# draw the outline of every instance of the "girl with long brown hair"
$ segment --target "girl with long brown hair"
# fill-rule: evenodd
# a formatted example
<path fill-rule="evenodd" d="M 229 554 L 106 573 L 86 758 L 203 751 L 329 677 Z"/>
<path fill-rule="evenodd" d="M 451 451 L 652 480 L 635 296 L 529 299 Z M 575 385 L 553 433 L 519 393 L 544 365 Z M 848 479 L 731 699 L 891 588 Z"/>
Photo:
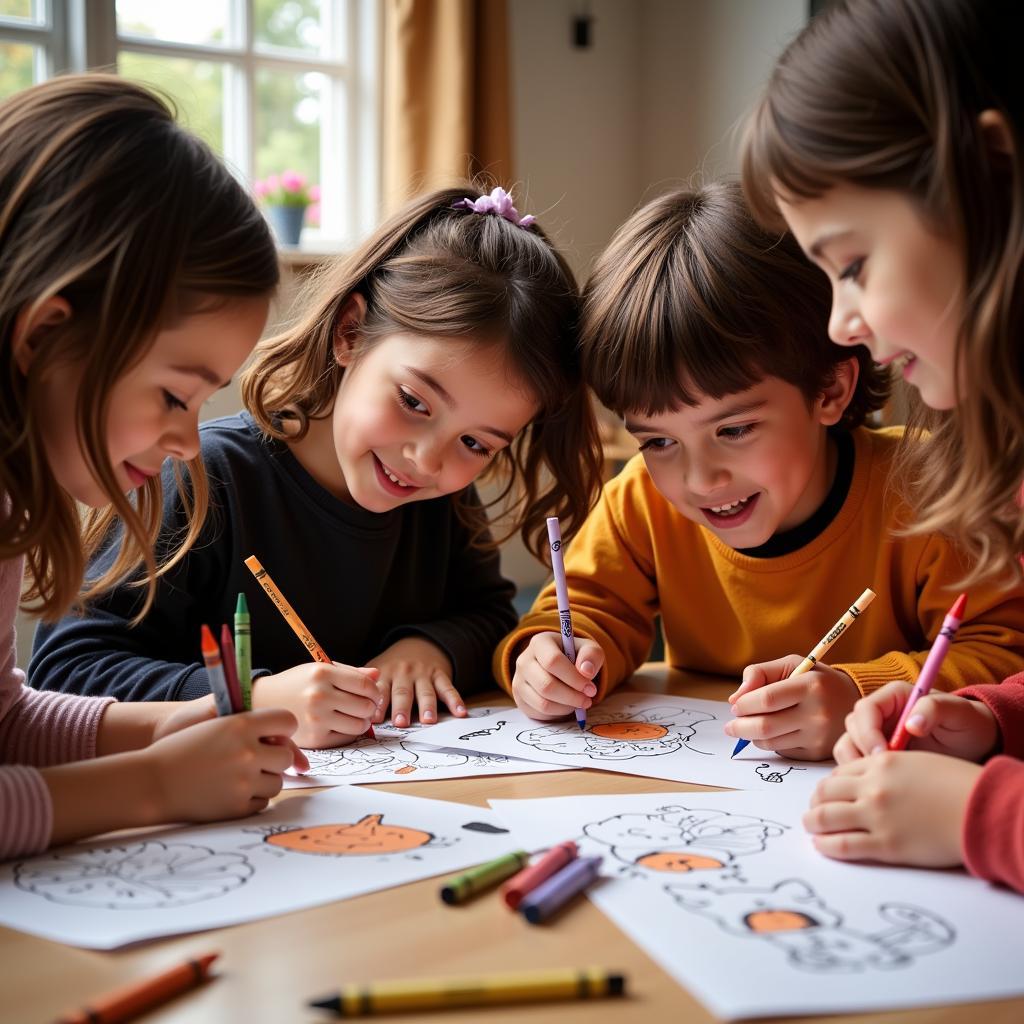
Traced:
<path fill-rule="evenodd" d="M 0 102 L 0 438 L 0 614 L 7 637 L 0 686 L 0 859 L 112 828 L 243 815 L 261 809 L 280 788 L 283 769 L 305 759 L 288 743 L 260 741 L 290 735 L 297 722 L 284 710 L 215 720 L 211 701 L 143 706 L 41 693 L 27 687 L 15 663 L 14 622 L 25 565 L 33 609 L 52 621 L 78 602 L 94 600 L 128 572 L 138 570 L 140 609 L 148 607 L 159 575 L 173 568 L 197 534 L 207 503 L 197 435 L 199 405 L 243 363 L 262 330 L 279 271 L 265 224 L 243 190 L 203 143 L 178 127 L 166 103 L 139 87 L 111 75 L 58 78 Z M 158 564 L 153 548 L 163 500 L 159 469 L 166 458 L 174 464 L 189 497 L 183 532 Z M 124 526 L 105 569 L 82 586 L 85 563 L 115 516 Z M 77 504 L 90 508 L 83 539 Z"/>
<path fill-rule="evenodd" d="M 289 707 L 301 720 L 296 739 L 304 746 L 331 746 L 356 738 L 390 709 L 396 726 L 409 725 L 414 700 L 423 722 L 436 721 L 438 698 L 456 715 L 466 714 L 462 695 L 489 684 L 492 648 L 515 622 L 511 585 L 499 574 L 498 553 L 473 482 L 485 474 L 494 477 L 509 531 L 519 530 L 535 555 L 545 550 L 545 516 L 558 515 L 570 536 L 592 505 L 601 469 L 596 429 L 576 352 L 577 289 L 566 264 L 531 217 L 521 217 L 501 188 L 475 199 L 465 186 L 432 192 L 410 202 L 355 251 L 314 280 L 308 311 L 294 327 L 260 345 L 241 382 L 247 412 L 204 424 L 200 436 L 216 511 L 188 556 L 159 581 L 153 606 L 130 633 L 124 627 L 139 613 L 139 595 L 128 582 L 101 600 L 86 619 L 71 617 L 39 635 L 31 667 L 36 685 L 150 700 L 199 696 L 209 689 L 197 651 L 183 642 L 204 621 L 225 621 L 244 590 L 252 619 L 255 706 Z M 254 553 L 335 663 L 313 665 L 243 563 Z M 179 502 L 164 511 L 164 537 L 180 534 L 185 509 Z M 102 551 L 93 570 L 103 572 L 110 557 Z"/>
<path fill-rule="evenodd" d="M 1020 577 L 1024 534 L 1020 497 L 1024 473 L 1024 202 L 1024 88 L 1015 47 L 1024 26 L 1022 7 L 1007 0 L 838 0 L 810 24 L 784 53 L 749 124 L 744 147 L 744 183 L 755 211 L 766 221 L 783 219 L 834 285 L 830 335 L 840 344 L 868 346 L 877 362 L 898 368 L 916 394 L 905 455 L 895 479 L 906 488 L 919 510 L 913 533 L 951 533 L 972 564 L 963 584 Z M 924 698 L 907 724 L 919 749 L 903 754 L 883 753 L 887 739 L 908 698 L 907 684 L 891 684 L 859 702 L 835 751 L 841 768 L 821 786 L 807 820 L 820 849 L 832 856 L 937 865 L 965 863 L 975 873 L 1024 889 L 1024 763 L 1001 754 L 1024 754 L 1024 675 L 998 685 Z"/>

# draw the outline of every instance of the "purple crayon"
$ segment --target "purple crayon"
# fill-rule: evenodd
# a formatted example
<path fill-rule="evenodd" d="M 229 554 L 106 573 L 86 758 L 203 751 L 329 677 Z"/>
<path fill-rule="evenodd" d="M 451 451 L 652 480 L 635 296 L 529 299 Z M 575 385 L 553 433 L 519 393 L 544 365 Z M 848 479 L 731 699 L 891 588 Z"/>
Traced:
<path fill-rule="evenodd" d="M 579 858 L 574 860 L 540 885 L 525 897 L 518 908 L 530 924 L 542 923 L 556 912 L 574 896 L 592 883 L 597 876 L 603 858 L 599 856 Z"/>
<path fill-rule="evenodd" d="M 576 655 L 571 620 L 567 585 L 562 552 L 562 542 L 558 517 L 548 517 L 546 521 L 551 553 L 551 561 L 554 578 L 560 623 L 561 638 L 564 654 L 574 666 Z M 586 710 L 582 708 L 575 708 L 576 720 L 581 730 L 586 730 Z"/>

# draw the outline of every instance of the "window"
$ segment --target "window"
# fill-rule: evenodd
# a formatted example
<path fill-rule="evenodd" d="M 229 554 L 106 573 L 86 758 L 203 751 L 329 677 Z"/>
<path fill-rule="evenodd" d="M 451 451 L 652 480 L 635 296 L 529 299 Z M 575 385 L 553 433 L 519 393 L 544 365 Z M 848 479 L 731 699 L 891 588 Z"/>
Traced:
<path fill-rule="evenodd" d="M 308 225 L 306 243 L 318 248 L 338 248 L 366 234 L 375 222 L 378 203 L 378 5 L 376 0 L 0 0 L 0 97 L 64 69 L 114 64 L 122 75 L 158 88 L 174 99 L 183 123 L 209 143 L 246 182 L 295 169 L 320 186 L 321 200 Z M 82 38 L 81 53 L 67 59 L 68 41 Z"/>

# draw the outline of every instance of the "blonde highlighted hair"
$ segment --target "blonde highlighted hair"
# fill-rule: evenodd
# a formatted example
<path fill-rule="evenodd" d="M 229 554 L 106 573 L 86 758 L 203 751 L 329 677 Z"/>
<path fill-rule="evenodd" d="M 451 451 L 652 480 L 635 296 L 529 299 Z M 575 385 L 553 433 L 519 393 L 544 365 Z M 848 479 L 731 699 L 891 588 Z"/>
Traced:
<path fill-rule="evenodd" d="M 989 578 L 1020 576 L 1019 556 L 1024 550 L 1024 515 L 1018 502 L 1024 476 L 1024 92 L 1016 50 L 1024 27 L 1024 8 L 1008 0 L 836 0 L 793 41 L 780 59 L 747 126 L 742 153 L 743 181 L 753 211 L 764 223 L 779 223 L 777 196 L 816 198 L 842 182 L 905 193 L 934 234 L 961 240 L 965 259 L 964 310 L 956 348 L 957 406 L 943 413 L 927 409 L 916 395 L 896 476 L 919 511 L 910 533 L 946 532 L 964 549 L 972 565 L 963 585 Z M 1008 123 L 1012 153 L 994 155 L 979 117 L 986 109 L 1000 112 Z"/>
<path fill-rule="evenodd" d="M 305 435 L 310 420 L 329 415 L 345 369 L 334 358 L 334 340 L 340 312 L 353 292 L 361 295 L 368 305 L 357 345 L 371 345 L 383 335 L 400 332 L 443 338 L 462 337 L 484 344 L 501 344 L 513 374 L 525 383 L 540 406 L 537 415 L 511 445 L 499 452 L 484 475 L 505 472 L 503 491 L 482 512 L 456 498 L 458 513 L 484 547 L 499 542 L 519 529 L 529 550 L 544 560 L 547 550 L 545 517 L 559 515 L 567 537 L 577 530 L 593 505 L 600 482 L 601 453 L 592 407 L 580 374 L 577 347 L 578 292 L 570 269 L 537 225 L 525 229 L 499 216 L 453 208 L 456 202 L 481 190 L 469 182 L 417 197 L 381 226 L 361 247 L 320 274 L 309 288 L 309 312 L 289 331 L 261 343 L 241 382 L 244 401 L 265 434 L 281 439 Z M 498 541 L 487 540 L 486 510 L 502 506 L 512 523 Z M 281 418 L 298 425 L 286 433 Z"/>
<path fill-rule="evenodd" d="M 88 601 L 144 564 L 145 611 L 151 602 L 156 576 L 177 561 L 196 537 L 206 508 L 208 489 L 199 458 L 178 469 L 179 487 L 192 520 L 179 550 L 158 567 L 153 550 L 161 519 L 163 497 L 158 475 L 129 497 L 121 492 L 108 454 L 106 432 L 111 388 L 146 353 L 160 330 L 227 298 L 270 294 L 279 280 L 276 252 L 265 223 L 246 193 L 206 145 L 178 126 L 170 105 L 147 90 L 116 76 L 95 74 L 56 78 L 0 102 L 0 339 L 7 365 L 0 379 L 0 497 L 0 559 L 25 555 L 30 581 L 24 597 L 49 621 L 57 620 L 77 599 Z M 82 367 L 74 418 L 81 452 L 91 472 L 110 498 L 110 507 L 90 510 L 82 523 L 74 499 L 61 487 L 45 457 L 40 427 L 48 412 L 40 404 L 41 380 L 58 362 Z M 56 295 L 65 299 L 73 311 L 67 321 L 39 335 L 29 372 L 22 375 L 12 355 L 15 321 Z M 82 588 L 85 565 L 119 521 L 124 538 L 110 569 Z"/>

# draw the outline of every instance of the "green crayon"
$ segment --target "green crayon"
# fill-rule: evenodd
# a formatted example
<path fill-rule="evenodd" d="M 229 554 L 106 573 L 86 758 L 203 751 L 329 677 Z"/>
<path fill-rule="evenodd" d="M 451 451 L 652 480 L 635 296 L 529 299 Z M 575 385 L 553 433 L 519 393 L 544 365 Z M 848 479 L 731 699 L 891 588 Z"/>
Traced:
<path fill-rule="evenodd" d="M 237 673 L 242 696 L 244 711 L 252 711 L 251 664 L 251 621 L 244 593 L 239 593 L 234 616 L 234 638 Z"/>
<path fill-rule="evenodd" d="M 519 850 L 479 865 L 449 879 L 440 891 L 441 899 L 449 905 L 461 904 L 478 893 L 509 878 L 523 868 L 528 861 L 530 855 L 527 851 Z"/>

